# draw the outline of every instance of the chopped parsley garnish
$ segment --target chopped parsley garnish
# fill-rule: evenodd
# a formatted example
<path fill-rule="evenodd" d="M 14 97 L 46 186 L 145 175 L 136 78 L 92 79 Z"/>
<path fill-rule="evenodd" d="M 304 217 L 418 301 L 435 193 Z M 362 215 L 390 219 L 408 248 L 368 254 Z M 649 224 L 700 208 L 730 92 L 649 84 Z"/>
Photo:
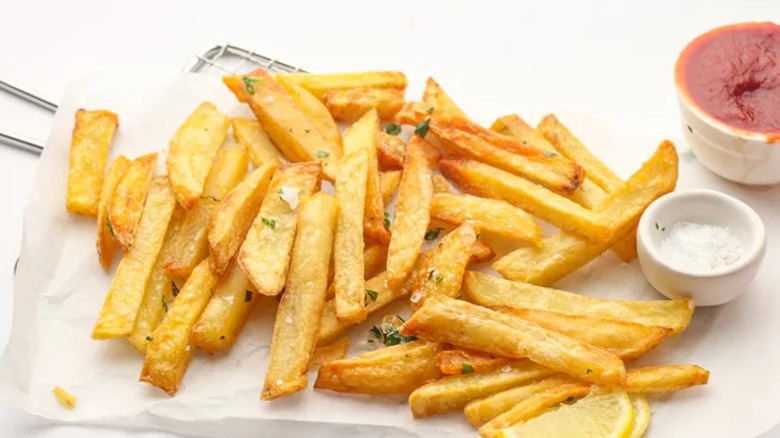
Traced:
<path fill-rule="evenodd" d="M 429 130 L 430 118 L 428 118 L 416 125 L 414 132 L 417 135 L 423 138 L 425 138 Z"/>
<path fill-rule="evenodd" d="M 463 363 L 462 366 L 461 374 L 468 374 L 473 372 L 475 370 L 474 369 L 472 365 L 467 363 Z"/>
<path fill-rule="evenodd" d="M 426 112 L 428 113 L 426 114 L 432 114 L 434 111 L 434 107 L 430 107 Z"/>
<path fill-rule="evenodd" d="M 311 130 L 309 129 L 305 129 L 305 133 L 307 134 L 311 132 Z"/>
<path fill-rule="evenodd" d="M 244 302 L 250 302 L 252 301 L 253 293 L 251 290 L 245 290 L 245 293 Z"/>
<path fill-rule="evenodd" d="M 444 279 L 440 276 L 437 276 L 435 280 L 436 284 L 438 284 Z"/>
<path fill-rule="evenodd" d="M 145 339 L 147 342 L 151 342 L 153 340 L 152 336 L 146 336 Z"/>
<path fill-rule="evenodd" d="M 586 372 L 586 374 L 591 374 L 593 373 L 592 369 L 587 369 Z"/>
<path fill-rule="evenodd" d="M 386 346 L 392 346 L 417 340 L 417 338 L 413 336 L 404 336 L 399 333 L 399 327 L 389 324 L 382 324 L 380 327 L 374 326 L 368 331 Z"/>
<path fill-rule="evenodd" d="M 365 292 L 365 305 L 369 305 L 369 298 L 370 300 L 371 301 L 376 301 L 378 296 L 378 292 L 372 290 L 366 289 Z"/>
<path fill-rule="evenodd" d="M 262 81 L 263 80 L 258 78 L 246 77 L 247 76 L 243 77 L 243 81 L 246 89 L 250 94 L 254 94 L 255 90 L 253 85 Z"/>
<path fill-rule="evenodd" d="M 320 150 L 316 152 L 316 157 L 321 159 L 324 158 L 328 157 L 330 154 L 329 152 Z"/>
<path fill-rule="evenodd" d="M 483 233 L 480 232 L 476 234 L 476 239 L 480 239 L 481 238 L 481 234 Z"/>
<path fill-rule="evenodd" d="M 563 403 L 568 404 L 574 403 L 576 400 L 576 398 L 572 396 L 570 396 L 565 399 Z"/>
<path fill-rule="evenodd" d="M 279 188 L 277 191 L 278 195 L 279 193 L 279 198 L 284 201 L 284 197 L 282 196 L 284 192 L 282 188 Z"/>
<path fill-rule="evenodd" d="M 687 128 L 690 133 L 693 133 L 692 127 L 689 125 L 687 125 Z"/>
<path fill-rule="evenodd" d="M 163 308 L 166 313 L 168 312 L 168 305 L 166 301 L 164 296 L 163 295 L 161 299 Z"/>
<path fill-rule="evenodd" d="M 385 126 L 385 131 L 387 134 L 396 136 L 401 133 L 402 129 L 400 125 L 394 123 L 390 123 Z"/>
<path fill-rule="evenodd" d="M 261 221 L 267 226 L 273 230 L 274 230 L 276 225 L 276 221 L 273 219 L 268 219 L 264 217 L 261 217 Z"/>
<path fill-rule="evenodd" d="M 550 151 L 545 151 L 544 153 L 545 157 L 549 157 L 548 158 L 552 157 L 556 157 L 557 155 L 557 153 Z"/>
<path fill-rule="evenodd" d="M 106 220 L 106 227 L 107 227 L 110 234 L 113 238 L 115 236 L 112 224 L 109 217 L 107 215 Z"/>
<path fill-rule="evenodd" d="M 433 279 L 433 277 L 435 273 L 435 269 L 431 269 L 429 272 L 428 279 Z"/>
<path fill-rule="evenodd" d="M 391 223 L 390 215 L 388 212 L 384 212 L 384 219 L 383 223 L 385 228 L 389 230 Z"/>
<path fill-rule="evenodd" d="M 180 290 L 176 284 L 175 281 L 172 280 L 171 282 L 171 286 L 172 292 L 173 297 L 177 297 L 180 291 Z"/>
<path fill-rule="evenodd" d="M 443 229 L 442 227 L 438 227 L 433 229 L 429 229 L 425 234 L 425 240 L 434 240 L 438 238 L 440 234 Z"/>

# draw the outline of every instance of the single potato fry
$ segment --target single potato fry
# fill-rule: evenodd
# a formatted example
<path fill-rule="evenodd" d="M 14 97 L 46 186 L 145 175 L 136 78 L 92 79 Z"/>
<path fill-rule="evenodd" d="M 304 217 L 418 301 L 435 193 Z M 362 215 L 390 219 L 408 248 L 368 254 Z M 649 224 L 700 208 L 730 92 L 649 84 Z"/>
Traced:
<path fill-rule="evenodd" d="M 96 245 L 99 261 L 104 270 L 108 271 L 112 265 L 116 249 L 116 241 L 114 240 L 113 229 L 108 217 L 108 206 L 112 198 L 115 187 L 129 167 L 132 162 L 120 154 L 111 164 L 104 178 L 99 199 L 97 217 L 97 232 Z"/>
<path fill-rule="evenodd" d="M 72 136 L 69 160 L 66 206 L 68 212 L 81 215 L 94 216 L 98 215 L 98 205 L 103 181 L 104 171 L 107 164 L 112 140 L 118 125 L 118 116 L 110 111 L 100 110 L 88 111 L 80 108 L 75 115 L 75 124 Z"/>
<path fill-rule="evenodd" d="M 386 267 L 387 253 L 387 247 L 377 243 L 368 243 L 364 251 L 364 277 L 368 279 L 372 278 L 384 271 Z"/>
<path fill-rule="evenodd" d="M 126 337 L 131 333 L 144 295 L 145 290 L 164 240 L 165 235 L 176 204 L 175 195 L 166 177 L 161 176 L 152 179 L 146 203 L 137 229 L 133 247 L 122 258 L 110 286 L 92 334 L 93 339 L 108 339 Z"/>
<path fill-rule="evenodd" d="M 388 250 L 388 259 L 387 263 L 388 281 L 391 287 L 399 287 L 404 283 L 411 272 L 420 253 L 423 245 L 426 232 L 430 223 L 430 211 L 433 192 L 431 177 L 432 173 L 422 148 L 425 141 L 416 134 L 409 143 L 406 154 L 405 165 L 400 184 L 398 199 L 396 205 L 394 222 L 391 226 L 391 238 Z"/>
<path fill-rule="evenodd" d="M 377 149 L 378 161 L 384 171 L 402 170 L 404 166 L 404 158 L 406 151 L 406 144 L 402 139 L 395 135 L 391 135 L 384 131 L 380 131 L 378 135 Z"/>
<path fill-rule="evenodd" d="M 441 349 L 441 344 L 422 341 L 413 341 L 366 353 L 354 358 L 332 361 L 321 366 L 314 387 L 318 389 L 327 389 L 340 392 L 368 394 L 398 394 L 409 393 L 427 383 L 438 379 L 441 375 L 436 364 L 436 355 Z"/>
<path fill-rule="evenodd" d="M 111 232 L 116 242 L 126 251 L 130 249 L 143 209 L 150 183 L 157 161 L 157 153 L 150 153 L 139 157 L 132 161 L 122 177 L 116 184 L 107 208 L 108 223 L 110 223 Z"/>
<path fill-rule="evenodd" d="M 453 192 L 449 184 L 444 177 L 438 174 L 434 174 L 432 178 L 434 191 L 434 200 L 437 194 L 452 194 Z"/>
<path fill-rule="evenodd" d="M 478 197 L 469 195 L 460 195 L 444 193 L 434 194 L 431 209 L 431 216 L 438 219 L 454 224 L 460 224 L 470 220 L 476 221 L 482 224 L 482 231 L 490 233 L 507 239 L 518 240 L 538 245 L 541 241 L 542 235 L 541 227 L 536 222 L 533 217 L 521 209 L 503 201 Z"/>
<path fill-rule="evenodd" d="M 227 268 L 221 276 L 208 303 L 192 329 L 192 340 L 194 345 L 201 348 L 208 356 L 217 352 L 226 351 L 232 348 L 252 311 L 256 307 L 260 297 L 253 289 L 249 280 L 235 259 L 229 263 Z"/>
<path fill-rule="evenodd" d="M 325 300 L 329 262 L 331 257 L 338 210 L 336 202 L 330 195 L 320 192 L 306 199 L 300 207 L 298 230 L 293 250 L 291 264 L 286 287 L 277 311 L 264 387 L 261 396 L 263 400 L 269 400 L 304 389 L 308 383 L 307 374 L 312 354 L 316 346 L 319 325 Z"/>
<path fill-rule="evenodd" d="M 319 366 L 329 362 L 344 359 L 349 345 L 349 337 L 346 336 L 331 344 L 318 347 L 314 350 L 310 363 L 313 366 Z"/>
<path fill-rule="evenodd" d="M 442 110 L 463 118 L 467 118 L 465 113 L 450 97 L 433 78 L 428 77 L 422 101 L 429 107 Z"/>
<path fill-rule="evenodd" d="M 662 366 L 638 368 L 628 370 L 625 384 L 620 387 L 628 392 L 637 393 L 660 393 L 671 392 L 695 386 L 708 384 L 710 372 L 696 365 L 672 365 L 670 366 Z"/>
<path fill-rule="evenodd" d="M 209 245 L 208 237 L 210 221 L 214 213 L 218 208 L 222 199 L 243 179 L 246 174 L 249 160 L 247 147 L 239 144 L 218 151 L 210 171 L 206 179 L 202 197 L 195 202 L 186 217 L 174 244 L 176 248 L 168 258 L 165 267 L 170 274 L 183 279 L 188 278 L 193 269 L 204 259 L 208 257 Z M 219 269 L 215 273 L 220 274 Z"/>
<path fill-rule="evenodd" d="M 470 401 L 478 399 L 553 375 L 554 371 L 526 359 L 514 360 L 508 365 L 490 371 L 449 376 L 427 384 L 412 392 L 408 400 L 414 418 L 423 418 L 464 408 Z"/>
<path fill-rule="evenodd" d="M 439 368 L 444 375 L 451 375 L 468 374 L 473 372 L 478 373 L 495 369 L 511 363 L 510 359 L 498 357 L 490 354 L 472 350 L 462 349 L 454 349 L 440 352 L 437 356 L 437 364 Z"/>
<path fill-rule="evenodd" d="M 296 84 L 287 82 L 280 80 L 281 85 L 285 88 L 290 95 L 311 121 L 316 129 L 331 143 L 340 147 L 342 143 L 341 134 L 336 122 L 326 106 L 306 89 Z"/>
<path fill-rule="evenodd" d="M 594 346 L 550 330 L 523 319 L 503 314 L 469 303 L 441 296 L 428 296 L 424 303 L 401 328 L 400 333 L 432 341 L 445 342 L 464 348 L 469 348 L 505 357 L 516 358 L 528 358 L 555 371 L 562 372 L 589 382 L 610 385 L 621 385 L 625 380 L 625 369 L 622 361 L 614 355 Z"/>
<path fill-rule="evenodd" d="M 195 352 L 195 348 L 191 340 L 191 330 L 208 302 L 219 277 L 210 270 L 207 259 L 198 265 L 182 288 L 176 299 L 160 325 L 154 332 L 149 344 L 141 373 L 140 380 L 162 389 L 171 395 L 175 394 L 182 379 Z"/>
<path fill-rule="evenodd" d="M 250 159 L 254 167 L 257 168 L 264 164 L 277 160 L 281 162 L 286 161 L 283 155 L 274 145 L 260 124 L 256 119 L 242 118 L 233 118 L 231 124 L 235 141 L 244 145 L 248 148 Z"/>
<path fill-rule="evenodd" d="M 301 73 L 283 74 L 278 75 L 279 80 L 289 83 L 293 83 L 301 86 L 309 91 L 319 99 L 323 101 L 327 92 L 334 90 L 344 90 L 366 88 L 388 88 L 405 89 L 407 85 L 407 79 L 404 73 L 395 71 L 372 71 L 370 72 L 332 73 L 320 74 Z"/>
<path fill-rule="evenodd" d="M 488 261 L 494 258 L 496 254 L 492 248 L 487 244 L 481 240 L 478 239 L 472 247 L 472 252 L 470 261 L 473 263 L 476 263 Z"/>
<path fill-rule="evenodd" d="M 388 171 L 380 173 L 380 190 L 382 194 L 383 202 L 386 206 L 391 201 L 399 185 L 401 179 L 402 173 L 401 171 Z M 385 226 L 389 227 L 389 223 Z"/>
<path fill-rule="evenodd" d="M 211 268 L 216 274 L 222 274 L 231 260 L 240 248 L 254 220 L 258 213 L 268 190 L 273 174 L 282 162 L 274 158 L 261 165 L 256 169 L 233 189 L 224 198 L 214 209 L 211 215 L 208 227 L 209 259 Z M 278 193 L 273 196 L 280 196 L 284 193 Z"/>
<path fill-rule="evenodd" d="M 322 172 L 320 162 L 284 164 L 276 169 L 268 193 L 290 193 L 289 197 L 273 196 L 266 196 L 258 213 L 239 251 L 238 261 L 259 294 L 277 296 L 283 289 L 291 256 L 297 225 L 297 216 L 296 211 L 298 204 L 319 190 Z"/>
<path fill-rule="evenodd" d="M 242 103 L 246 103 L 247 99 L 241 89 L 242 75 L 226 75 L 222 77 L 223 84 L 234 94 L 238 101 Z"/>
<path fill-rule="evenodd" d="M 512 281 L 473 271 L 467 271 L 464 277 L 463 292 L 468 299 L 476 304 L 488 307 L 495 306 L 510 306 L 514 308 L 531 309 L 577 316 L 587 316 L 639 324 L 650 327 L 664 327 L 672 329 L 673 334 L 680 334 L 690 323 L 694 309 L 693 301 L 689 299 L 634 301 L 600 299 L 520 282 Z"/>
<path fill-rule="evenodd" d="M 72 411 L 76 406 L 77 402 L 77 397 L 67 391 L 59 386 L 55 386 L 52 391 L 57 401 L 64 407 Z"/>
<path fill-rule="evenodd" d="M 219 112 L 214 104 L 209 102 L 204 102 L 189 116 L 178 130 L 170 142 L 166 164 L 167 172 L 178 201 L 186 209 L 192 208 L 202 194 L 205 181 L 218 150 L 225 139 L 230 122 L 227 116 Z"/>
<path fill-rule="evenodd" d="M 394 120 L 394 116 L 403 106 L 405 102 L 404 95 L 404 89 L 398 88 L 356 88 L 345 90 L 330 90 L 324 94 L 324 104 L 330 112 L 335 120 L 345 123 L 352 123 L 359 119 L 370 110 L 376 110 L 380 119 L 384 121 Z"/>

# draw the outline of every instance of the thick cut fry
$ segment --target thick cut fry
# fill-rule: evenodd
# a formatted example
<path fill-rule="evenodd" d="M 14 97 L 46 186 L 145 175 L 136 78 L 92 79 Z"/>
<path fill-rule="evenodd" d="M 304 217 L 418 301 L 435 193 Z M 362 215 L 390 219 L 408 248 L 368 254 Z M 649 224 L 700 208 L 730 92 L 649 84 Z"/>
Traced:
<path fill-rule="evenodd" d="M 532 382 L 518 387 L 506 390 L 484 398 L 470 402 L 464 409 L 464 414 L 471 425 L 476 427 L 508 411 L 518 404 L 526 400 L 540 392 L 563 385 L 577 382 L 575 379 L 565 375 L 555 375 L 536 382 Z"/>
<path fill-rule="evenodd" d="M 366 183 L 368 171 L 368 154 L 365 149 L 359 149 L 343 158 L 339 164 L 339 170 L 336 181 L 336 198 L 339 209 L 334 244 L 334 274 L 335 306 L 337 317 L 348 322 L 357 323 L 365 319 L 367 315 L 364 303 L 365 289 L 363 253 L 364 249 L 363 232 L 363 223 L 366 194 Z M 345 141 L 350 142 L 350 132 L 345 134 Z"/>
<path fill-rule="evenodd" d="M 473 263 L 476 263 L 488 261 L 494 258 L 496 254 L 492 248 L 487 244 L 481 240 L 477 240 L 472 247 L 472 253 L 470 261 Z"/>
<path fill-rule="evenodd" d="M 625 369 L 622 361 L 614 355 L 591 345 L 553 331 L 548 330 L 534 323 L 512 316 L 503 314 L 469 303 L 441 296 L 435 295 L 427 298 L 424 303 L 401 328 L 400 333 L 432 341 L 445 342 L 464 348 L 469 348 L 505 357 L 520 358 L 527 357 L 533 361 L 557 371 L 594 383 L 618 385 L 625 381 Z"/>
<path fill-rule="evenodd" d="M 209 244 L 208 238 L 210 221 L 213 214 L 218 208 L 222 199 L 243 179 L 246 174 L 249 159 L 246 147 L 238 144 L 229 148 L 220 150 L 215 157 L 212 167 L 206 179 L 202 197 L 198 200 L 188 212 L 181 229 L 177 235 L 175 241 L 176 250 L 168 257 L 165 267 L 168 272 L 177 277 L 186 279 L 195 267 L 199 263 L 208 256 Z M 214 272 L 220 274 L 219 269 Z"/>
<path fill-rule="evenodd" d="M 318 329 L 324 305 L 328 278 L 328 270 L 338 209 L 336 202 L 331 196 L 320 192 L 307 199 L 300 207 L 298 231 L 293 252 L 289 275 L 285 292 L 278 307 L 270 350 L 269 362 L 262 394 L 262 400 L 269 400 L 304 389 L 308 381 L 307 376 L 310 360 L 316 345 Z"/>
<path fill-rule="evenodd" d="M 316 127 L 314 123 L 303 110 L 287 92 L 284 87 L 275 81 L 268 73 L 261 70 L 258 70 L 243 78 L 241 85 L 243 92 L 247 95 L 250 107 L 272 141 L 288 160 L 298 162 L 317 160 L 321 162 L 325 176 L 331 181 L 335 177 L 337 162 L 341 155 L 341 146 L 325 137 Z"/>
<path fill-rule="evenodd" d="M 482 230 L 505 238 L 536 244 L 541 243 L 542 233 L 541 228 L 530 214 L 503 201 L 478 197 L 469 195 L 461 195 L 440 193 L 434 195 L 431 207 L 431 216 L 449 223 L 461 224 L 469 220 L 479 221 L 482 225 Z"/>
<path fill-rule="evenodd" d="M 238 254 L 238 261 L 259 294 L 273 296 L 278 295 L 284 286 L 297 226 L 297 218 L 296 211 L 298 204 L 319 190 L 322 170 L 319 162 L 285 164 L 276 169 L 268 193 L 290 192 L 294 195 L 288 200 L 279 196 L 266 196 L 262 205 Z"/>
<path fill-rule="evenodd" d="M 101 110 L 89 111 L 80 108 L 75 115 L 75 125 L 73 131 L 70 150 L 66 202 L 67 212 L 84 215 L 91 216 L 97 216 L 100 195 L 103 184 L 104 171 L 107 164 L 112 140 L 118 125 L 118 116 L 110 111 Z"/>
<path fill-rule="evenodd" d="M 247 99 L 241 89 L 242 75 L 226 75 L 222 77 L 223 84 L 234 94 L 238 101 L 242 103 L 246 103 Z"/>
<path fill-rule="evenodd" d="M 452 190 L 445 178 L 439 174 L 435 174 L 432 178 L 434 191 L 434 200 L 436 195 L 441 194 L 453 194 Z"/>
<path fill-rule="evenodd" d="M 404 163 L 404 158 L 406 151 L 406 144 L 402 139 L 395 135 L 390 135 L 383 131 L 378 134 L 377 151 L 378 161 L 384 170 L 399 170 L 403 169 Z"/>
<path fill-rule="evenodd" d="M 175 394 L 187 368 L 195 352 L 195 348 L 191 340 L 191 330 L 211 297 L 212 291 L 219 278 L 209 268 L 208 261 L 204 260 L 198 265 L 182 288 L 176 299 L 160 325 L 154 332 L 149 344 L 141 373 L 140 380 L 158 387 L 171 395 Z"/>
<path fill-rule="evenodd" d="M 391 201 L 401 180 L 402 172 L 400 171 L 387 171 L 380 173 L 380 190 L 382 194 L 383 202 L 386 205 Z"/>
<path fill-rule="evenodd" d="M 626 383 L 620 387 L 628 392 L 637 393 L 658 393 L 671 392 L 695 386 L 707 384 L 710 372 L 696 365 L 673 365 L 671 366 L 665 366 L 638 368 L 632 369 L 627 372 Z"/>
<path fill-rule="evenodd" d="M 371 243 L 366 246 L 364 253 L 364 278 L 369 279 L 374 277 L 384 271 L 386 267 L 387 253 L 387 247 L 381 244 Z"/>
<path fill-rule="evenodd" d="M 335 121 L 328 108 L 310 92 L 297 84 L 279 81 L 313 124 L 314 128 L 320 132 L 326 140 L 333 144 L 341 146 L 342 142 L 340 131 Z"/>
<path fill-rule="evenodd" d="M 473 372 L 477 373 L 492 370 L 510 363 L 510 359 L 503 358 L 477 351 L 461 349 L 454 349 L 440 352 L 437 356 L 437 364 L 444 375 L 450 375 L 467 374 Z"/>
<path fill-rule="evenodd" d="M 332 73 L 320 74 L 296 73 L 279 75 L 280 80 L 289 83 L 293 83 L 302 86 L 316 96 L 318 99 L 323 100 L 327 92 L 334 90 L 345 90 L 359 88 L 388 88 L 405 89 L 407 85 L 407 79 L 404 73 L 395 71 L 373 71 L 369 72 Z"/>
<path fill-rule="evenodd" d="M 426 82 L 426 87 L 423 94 L 423 102 L 431 108 L 442 110 L 463 118 L 467 117 L 465 113 L 450 97 L 433 78 L 429 77 Z"/>
<path fill-rule="evenodd" d="M 112 198 L 114 190 L 116 186 L 130 165 L 131 161 L 125 157 L 120 155 L 111 163 L 103 181 L 103 185 L 101 189 L 99 200 L 97 216 L 97 232 L 96 245 L 99 261 L 104 270 L 109 270 L 113 261 L 116 248 L 116 241 L 114 240 L 113 229 L 108 217 L 108 206 Z"/>
<path fill-rule="evenodd" d="M 605 300 L 533 285 L 528 283 L 516 282 L 477 272 L 467 271 L 464 277 L 463 291 L 470 301 L 483 306 L 510 306 L 515 308 L 532 309 L 576 316 L 585 316 L 629 322 L 652 327 L 664 327 L 672 329 L 674 335 L 682 332 L 688 325 L 692 317 L 694 309 L 693 301 L 689 299 L 659 300 L 647 301 Z"/>
<path fill-rule="evenodd" d="M 390 286 L 395 287 L 401 286 L 410 274 L 421 251 L 423 245 L 426 232 L 430 223 L 430 211 L 433 192 L 431 177 L 431 169 L 422 149 L 425 142 L 421 137 L 415 135 L 408 145 L 405 161 L 405 165 L 400 184 L 394 222 L 391 226 L 391 238 L 388 250 L 387 273 Z"/>
<path fill-rule="evenodd" d="M 548 408 L 553 407 L 571 398 L 580 398 L 586 396 L 590 391 L 590 385 L 586 383 L 570 383 L 547 389 L 533 395 L 517 404 L 508 411 L 494 418 L 481 427 L 478 431 L 483 438 L 492 438 L 496 436 L 500 430 L 517 423 L 526 421 L 536 416 Z"/>
<path fill-rule="evenodd" d="M 237 253 L 258 213 L 271 181 L 271 177 L 280 164 L 279 159 L 271 159 L 260 166 L 232 190 L 224 198 L 212 212 L 208 227 L 209 258 L 211 269 L 218 274 L 223 273 L 231 259 Z M 278 193 L 273 196 L 282 196 Z"/>
<path fill-rule="evenodd" d="M 411 297 L 412 308 L 416 310 L 422 305 L 427 298 L 434 295 L 441 295 L 455 299 L 460 292 L 463 276 L 470 258 L 473 245 L 478 231 L 472 223 L 465 222 L 442 239 L 439 245 L 428 252 L 426 256 L 412 274 L 409 287 L 413 290 Z"/>
<path fill-rule="evenodd" d="M 420 387 L 411 394 L 408 401 L 414 418 L 423 418 L 452 411 L 461 409 L 471 401 L 503 391 L 517 386 L 553 375 L 554 371 L 525 359 L 514 361 L 510 364 L 503 367 L 482 373 L 473 373 L 445 377 L 439 380 Z"/>
<path fill-rule="evenodd" d="M 172 301 L 178 292 L 175 281 L 164 268 L 165 262 L 175 248 L 173 244 L 175 237 L 179 231 L 186 215 L 186 211 L 181 206 L 177 205 L 170 220 L 167 232 L 144 293 L 142 301 L 131 332 L 126 339 L 136 350 L 145 355 L 148 344 L 154 331 L 162 320 L 167 303 Z"/>
<path fill-rule="evenodd" d="M 67 409 L 72 410 L 76 407 L 77 401 L 77 397 L 67 391 L 60 386 L 56 386 L 51 390 L 59 404 Z"/>
<path fill-rule="evenodd" d="M 92 334 L 92 339 L 107 339 L 125 337 L 131 333 L 148 282 L 163 242 L 176 202 L 174 193 L 166 177 L 157 177 L 152 180 L 147 199 L 137 231 L 134 246 L 122 258 L 110 286 Z"/>
<path fill-rule="evenodd" d="M 122 177 L 116 185 L 108 205 L 107 212 L 108 220 L 115 240 L 125 251 L 129 250 L 132 244 L 138 224 L 140 220 L 149 187 L 158 157 L 157 153 L 150 153 L 139 157 L 132 161 Z"/>
<path fill-rule="evenodd" d="M 314 387 L 318 389 L 328 389 L 340 392 L 370 394 L 398 394 L 409 393 L 427 383 L 438 379 L 441 375 L 436 364 L 436 355 L 441 349 L 441 344 L 422 341 L 415 341 L 393 346 L 363 354 L 354 358 L 340 360 L 327 363 L 320 368 Z"/>
<path fill-rule="evenodd" d="M 331 344 L 318 347 L 314 350 L 310 361 L 310 365 L 315 366 L 323 365 L 323 364 L 334 361 L 344 359 L 349 345 L 349 337 L 344 337 L 339 340 Z"/>
<path fill-rule="evenodd" d="M 376 110 L 380 119 L 384 121 L 393 121 L 395 114 L 404 106 L 404 89 L 396 88 L 356 88 L 345 90 L 331 90 L 324 94 L 324 104 L 337 121 L 345 123 L 352 123 L 359 119 L 370 110 Z"/>
<path fill-rule="evenodd" d="M 207 305 L 192 329 L 192 340 L 195 346 L 200 347 L 206 354 L 211 355 L 217 352 L 229 350 L 234 344 L 254 308 L 259 300 L 259 296 L 255 293 L 249 280 L 236 260 L 234 258 L 221 276 Z"/>
<path fill-rule="evenodd" d="M 258 168 L 263 164 L 277 160 L 281 162 L 285 161 L 284 157 L 274 145 L 268 137 L 265 131 L 257 120 L 246 118 L 234 118 L 231 122 L 235 141 L 244 145 L 248 148 L 250 159 L 254 167 Z"/>
<path fill-rule="evenodd" d="M 225 139 L 230 122 L 227 116 L 219 112 L 214 104 L 209 102 L 204 102 L 190 115 L 178 130 L 169 144 L 169 150 L 166 162 L 167 171 L 178 201 L 186 209 L 192 208 L 202 194 L 205 181 L 218 150 Z"/>

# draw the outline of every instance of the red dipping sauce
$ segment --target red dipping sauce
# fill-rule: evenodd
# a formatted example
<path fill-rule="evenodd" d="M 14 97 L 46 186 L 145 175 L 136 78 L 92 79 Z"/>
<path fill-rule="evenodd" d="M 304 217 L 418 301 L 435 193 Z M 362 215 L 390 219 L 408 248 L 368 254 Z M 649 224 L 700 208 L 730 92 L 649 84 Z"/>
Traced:
<path fill-rule="evenodd" d="M 685 97 L 703 112 L 725 124 L 748 132 L 767 134 L 773 141 L 780 137 L 780 26 L 767 22 L 735 24 L 715 29 L 696 38 L 683 51 L 677 61 L 675 75 L 678 88 Z"/>

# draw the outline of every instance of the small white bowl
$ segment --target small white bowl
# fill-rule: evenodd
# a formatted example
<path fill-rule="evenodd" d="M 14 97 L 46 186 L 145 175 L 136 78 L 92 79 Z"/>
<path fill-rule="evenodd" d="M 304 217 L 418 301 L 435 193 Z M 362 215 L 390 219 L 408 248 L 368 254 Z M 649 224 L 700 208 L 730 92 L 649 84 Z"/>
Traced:
<path fill-rule="evenodd" d="M 765 254 L 766 246 L 766 232 L 764 224 L 756 212 L 745 203 L 725 194 L 710 190 L 691 190 L 668 194 L 658 199 L 647 208 L 640 220 L 637 232 L 637 246 L 639 263 L 647 279 L 655 289 L 669 298 L 692 297 L 697 306 L 711 306 L 723 304 L 743 294 L 757 273 Z M 741 258 L 732 264 L 706 272 L 689 272 L 678 266 L 673 266 L 662 257 L 660 249 L 661 243 L 675 223 L 681 221 L 728 227 L 731 233 L 741 242 L 744 252 Z"/>

